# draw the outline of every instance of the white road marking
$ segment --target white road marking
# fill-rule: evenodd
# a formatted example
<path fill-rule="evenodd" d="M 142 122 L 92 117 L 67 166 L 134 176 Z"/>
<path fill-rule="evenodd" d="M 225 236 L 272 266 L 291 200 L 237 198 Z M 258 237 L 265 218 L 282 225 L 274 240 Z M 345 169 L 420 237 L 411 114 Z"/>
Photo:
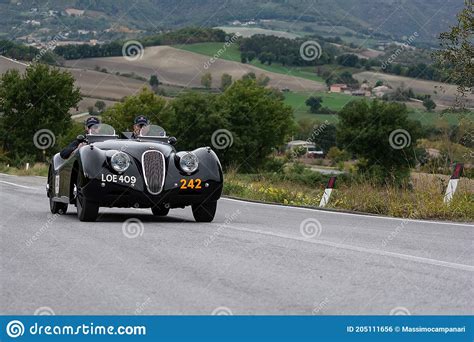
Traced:
<path fill-rule="evenodd" d="M 321 245 L 338 248 L 354 251 L 390 257 L 432 265 L 445 267 L 467 271 L 474 272 L 474 266 L 449 262 L 428 258 L 393 252 L 386 251 L 363 247 L 345 244 L 323 240 L 319 240 L 316 238 L 311 239 L 266 231 L 250 229 L 248 228 L 226 225 L 226 229 L 229 228 L 235 230 L 270 236 L 287 239 L 305 242 L 313 244 Z"/>
<path fill-rule="evenodd" d="M 314 213 L 342 215 L 351 216 L 356 216 L 364 218 L 373 219 L 397 220 L 399 221 L 419 223 L 425 223 L 446 225 L 455 226 L 473 227 L 474 229 L 474 224 L 462 223 L 447 222 L 424 220 L 420 220 L 404 218 L 382 216 L 378 216 L 367 214 L 361 214 L 342 212 L 326 210 L 321 210 L 318 208 L 309 208 L 290 206 L 286 206 L 282 205 L 265 203 L 253 202 L 244 200 L 240 200 L 231 198 L 222 197 L 221 200 L 233 201 L 238 202 L 243 204 L 256 205 L 275 207 L 286 209 L 292 209 L 310 211 Z"/>
<path fill-rule="evenodd" d="M 19 187 L 29 189 L 35 189 L 35 188 L 22 185 L 18 184 L 5 181 L 0 180 L 0 183 L 2 183 L 10 185 Z"/>

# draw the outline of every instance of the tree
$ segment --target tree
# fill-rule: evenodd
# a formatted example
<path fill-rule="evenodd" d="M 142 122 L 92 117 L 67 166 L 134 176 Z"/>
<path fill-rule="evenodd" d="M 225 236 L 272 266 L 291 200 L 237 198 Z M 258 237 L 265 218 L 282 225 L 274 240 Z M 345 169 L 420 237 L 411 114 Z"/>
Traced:
<path fill-rule="evenodd" d="M 76 107 L 81 98 L 80 91 L 74 84 L 74 77 L 68 72 L 42 64 L 33 64 L 22 74 L 17 70 L 9 70 L 0 77 L 0 127 L 0 142 L 5 150 L 12 159 L 21 158 L 27 156 L 35 156 L 37 160 L 42 159 L 41 149 L 37 148 L 34 141 L 35 134 L 40 130 L 49 130 L 54 136 L 54 140 L 67 132 L 71 125 L 70 109 Z M 59 149 L 58 145 L 53 145 L 45 151 L 50 155 Z"/>
<path fill-rule="evenodd" d="M 155 75 L 151 75 L 149 81 L 149 83 L 152 88 L 152 89 L 156 89 L 159 85 L 160 83 L 158 77 Z"/>
<path fill-rule="evenodd" d="M 242 76 L 242 80 L 256 80 L 256 74 L 253 72 L 249 72 L 247 73 Z"/>
<path fill-rule="evenodd" d="M 264 74 L 260 74 L 256 80 L 257 85 L 262 86 L 264 87 L 268 85 L 270 81 L 270 78 Z"/>
<path fill-rule="evenodd" d="M 336 126 L 332 124 L 323 123 L 313 127 L 313 131 L 311 135 L 311 139 L 315 144 L 317 146 L 326 152 L 332 147 L 336 146 Z"/>
<path fill-rule="evenodd" d="M 472 43 L 474 27 L 473 5 L 471 0 L 465 0 L 465 7 L 457 16 L 458 21 L 457 25 L 451 28 L 451 30 L 440 34 L 439 38 L 441 48 L 434 54 L 438 67 L 450 74 L 449 81 L 458 85 L 458 92 L 456 100 L 456 105 L 464 110 L 466 102 L 462 100 L 471 92 L 474 81 L 474 64 L 472 61 L 474 54 L 474 47 Z"/>
<path fill-rule="evenodd" d="M 413 150 L 420 135 L 421 127 L 419 122 L 408 119 L 408 110 L 406 105 L 394 102 L 381 102 L 376 100 L 369 102 L 364 100 L 349 102 L 339 113 L 339 122 L 337 126 L 337 140 L 339 147 L 354 154 L 358 160 L 359 172 L 369 174 L 376 180 L 383 182 L 402 182 L 409 177 L 409 168 L 415 166 L 415 156 Z"/>
<path fill-rule="evenodd" d="M 423 101 L 423 106 L 428 110 L 426 111 L 430 112 L 436 108 L 436 103 L 432 100 L 430 96 L 426 96 Z"/>
<path fill-rule="evenodd" d="M 114 106 L 110 107 L 101 115 L 104 122 L 113 126 L 117 132 L 130 130 L 133 123 L 134 118 L 139 115 L 144 115 L 154 124 L 162 126 L 166 129 L 169 123 L 170 117 L 170 109 L 166 104 L 166 100 L 155 94 L 147 88 L 143 88 L 139 94 L 126 97 L 123 102 L 115 104 Z"/>
<path fill-rule="evenodd" d="M 310 112 L 313 113 L 318 113 L 321 107 L 322 107 L 322 103 L 323 101 L 321 97 L 311 96 L 305 102 L 306 105 L 310 107 Z"/>
<path fill-rule="evenodd" d="M 211 137 L 214 132 L 227 126 L 227 122 L 225 118 L 219 114 L 216 103 L 217 101 L 217 96 L 212 94 L 206 94 L 195 92 L 189 92 L 179 95 L 176 99 L 171 102 L 172 116 L 170 121 L 169 132 L 178 139 L 178 149 L 188 150 L 192 150 L 199 147 L 206 146 L 212 146 Z M 219 150 L 214 150 L 219 153 Z"/>
<path fill-rule="evenodd" d="M 104 101 L 98 100 L 97 102 L 96 100 L 95 106 L 100 114 L 101 113 L 102 113 L 106 107 L 106 105 Z"/>
<path fill-rule="evenodd" d="M 221 77 L 221 90 L 225 91 L 232 83 L 232 76 L 226 73 L 223 73 Z"/>
<path fill-rule="evenodd" d="M 336 62 L 340 65 L 350 67 L 356 67 L 357 63 L 358 65 L 359 60 L 358 56 L 353 54 L 347 54 L 339 56 L 336 58 Z"/>
<path fill-rule="evenodd" d="M 226 166 L 233 163 L 243 171 L 255 171 L 264 164 L 267 158 L 272 151 L 284 144 L 293 128 L 293 115 L 291 107 L 285 105 L 281 99 L 275 96 L 272 90 L 259 86 L 252 80 L 242 80 L 236 82 L 218 97 L 217 106 L 223 116 L 227 121 L 227 126 L 221 127 L 230 131 L 233 138 L 233 145 L 222 152 L 221 159 Z"/>
<path fill-rule="evenodd" d="M 210 89 L 212 86 L 212 77 L 211 73 L 207 72 L 209 73 L 205 73 L 201 78 L 201 85 L 205 87 L 206 89 Z"/>

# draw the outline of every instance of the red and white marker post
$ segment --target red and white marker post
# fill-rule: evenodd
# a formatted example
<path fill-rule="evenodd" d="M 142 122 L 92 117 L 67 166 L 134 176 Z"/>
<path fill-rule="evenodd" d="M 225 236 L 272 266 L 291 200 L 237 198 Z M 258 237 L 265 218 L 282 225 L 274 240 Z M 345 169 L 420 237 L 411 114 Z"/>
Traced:
<path fill-rule="evenodd" d="M 325 207 L 329 201 L 331 194 L 335 186 L 336 176 L 334 176 L 329 179 L 328 183 L 321 200 L 319 206 L 320 207 Z"/>
<path fill-rule="evenodd" d="M 463 168 L 463 164 L 458 162 L 455 166 L 455 168 L 451 178 L 448 183 L 448 184 L 444 198 L 444 203 L 449 203 L 452 199 L 456 190 L 459 180 L 462 174 Z"/>

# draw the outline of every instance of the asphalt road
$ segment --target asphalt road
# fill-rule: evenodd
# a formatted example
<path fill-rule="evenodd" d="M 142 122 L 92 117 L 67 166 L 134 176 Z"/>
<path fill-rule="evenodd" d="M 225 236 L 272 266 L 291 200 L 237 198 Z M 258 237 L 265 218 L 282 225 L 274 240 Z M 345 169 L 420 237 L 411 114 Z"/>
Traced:
<path fill-rule="evenodd" d="M 79 222 L 71 205 L 67 215 L 55 216 L 50 215 L 44 188 L 45 179 L 38 177 L 17 177 L 0 174 L 1 258 L 1 278 L 0 314 L 27 314 L 53 312 L 57 314 L 260 314 L 404 314 L 473 314 L 474 225 L 384 218 L 269 205 L 222 199 L 218 202 L 218 214 L 213 224 L 194 223 L 190 209 L 173 209 L 167 218 L 154 218 L 149 210 L 125 209 L 102 209 L 99 221 L 91 224 Z M 132 217 L 141 221 L 123 223 Z"/>

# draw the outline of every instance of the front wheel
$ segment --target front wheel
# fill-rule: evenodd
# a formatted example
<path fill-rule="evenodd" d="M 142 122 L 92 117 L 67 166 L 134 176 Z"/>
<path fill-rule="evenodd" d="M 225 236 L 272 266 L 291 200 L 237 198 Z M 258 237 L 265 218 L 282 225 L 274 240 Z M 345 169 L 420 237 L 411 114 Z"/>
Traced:
<path fill-rule="evenodd" d="M 192 209 L 193 215 L 197 223 L 198 222 L 212 222 L 215 216 L 217 205 L 217 201 L 207 201 L 199 204 L 192 205 Z"/>
<path fill-rule="evenodd" d="M 77 214 L 80 221 L 91 222 L 95 221 L 98 215 L 99 207 L 98 203 L 85 198 L 82 193 L 80 186 L 81 182 L 80 183 L 81 171 L 78 172 L 78 177 L 76 185 L 77 196 L 76 198 Z"/>

